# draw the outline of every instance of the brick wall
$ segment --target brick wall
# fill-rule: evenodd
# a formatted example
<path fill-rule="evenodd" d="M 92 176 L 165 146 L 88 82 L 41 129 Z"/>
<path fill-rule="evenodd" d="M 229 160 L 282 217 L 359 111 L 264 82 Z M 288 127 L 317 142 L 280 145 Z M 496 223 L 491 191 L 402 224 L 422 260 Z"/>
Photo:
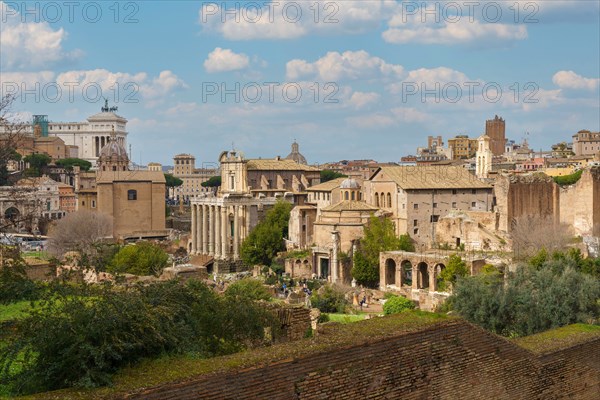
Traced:
<path fill-rule="evenodd" d="M 128 399 L 162 400 L 173 399 L 366 399 L 479 399 L 502 400 L 597 399 L 600 392 L 600 373 L 598 357 L 600 338 L 550 354 L 538 356 L 504 339 L 488 333 L 457 318 L 424 327 L 416 332 L 401 332 L 401 326 L 394 335 L 377 339 L 378 333 L 374 330 L 373 339 L 352 344 L 341 343 L 318 352 L 311 351 L 310 346 L 315 344 L 314 339 L 295 343 L 306 347 L 306 356 L 291 354 L 267 365 L 247 366 L 228 371 L 201 375 L 184 382 L 168 384 L 129 395 Z"/>

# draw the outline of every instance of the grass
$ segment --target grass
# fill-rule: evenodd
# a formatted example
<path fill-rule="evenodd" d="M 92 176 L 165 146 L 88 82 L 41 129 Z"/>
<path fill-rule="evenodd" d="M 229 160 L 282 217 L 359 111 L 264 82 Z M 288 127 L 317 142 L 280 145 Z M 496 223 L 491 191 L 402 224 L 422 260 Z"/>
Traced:
<path fill-rule="evenodd" d="M 35 258 L 43 260 L 49 260 L 50 256 L 47 251 L 28 251 L 26 252 L 22 252 L 22 257 L 25 258 Z"/>
<path fill-rule="evenodd" d="M 329 317 L 329 321 L 332 322 L 337 322 L 345 324 L 364 320 L 365 318 L 365 314 L 341 314 L 331 313 L 326 315 L 330 316 Z"/>
<path fill-rule="evenodd" d="M 0 322 L 2 322 L 21 318 L 27 314 L 27 312 L 31 307 L 31 302 L 27 300 L 9 304 L 4 304 L 0 305 Z"/>
<path fill-rule="evenodd" d="M 589 340 L 593 338 L 600 338 L 600 325 L 576 324 L 572 324 L 536 334 L 519 338 L 513 339 L 514 343 L 522 347 L 535 353 L 543 353 L 550 352 L 575 345 Z"/>

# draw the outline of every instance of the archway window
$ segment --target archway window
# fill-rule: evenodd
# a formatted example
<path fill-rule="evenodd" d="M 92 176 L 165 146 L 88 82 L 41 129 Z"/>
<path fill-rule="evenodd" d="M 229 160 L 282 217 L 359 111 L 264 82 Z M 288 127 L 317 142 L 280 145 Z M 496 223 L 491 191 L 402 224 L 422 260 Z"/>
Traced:
<path fill-rule="evenodd" d="M 396 264 L 394 260 L 392 259 L 387 259 L 385 263 L 385 269 L 386 285 L 395 285 L 396 283 L 395 277 L 396 273 Z"/>
<path fill-rule="evenodd" d="M 351 200 L 355 200 L 355 192 L 352 192 L 351 196 Z"/>
<path fill-rule="evenodd" d="M 344 193 L 344 198 L 345 200 L 349 200 L 349 195 L 347 191 Z"/>
<path fill-rule="evenodd" d="M 387 204 L 388 208 L 391 208 L 392 207 L 391 200 L 391 193 L 388 192 L 387 195 Z"/>
<path fill-rule="evenodd" d="M 418 286 L 419 289 L 424 289 L 429 288 L 429 279 L 428 266 L 426 263 L 422 262 L 418 264 L 418 281 L 419 285 Z"/>
<path fill-rule="evenodd" d="M 375 204 L 378 208 L 379 206 L 379 197 L 378 193 L 375 193 Z"/>
<path fill-rule="evenodd" d="M 137 190 L 128 190 L 127 195 L 128 193 L 128 200 L 137 200 Z"/>
<path fill-rule="evenodd" d="M 401 266 L 402 284 L 408 286 L 412 286 L 412 282 L 413 278 L 412 273 L 412 265 L 410 261 L 406 260 L 401 263 Z"/>

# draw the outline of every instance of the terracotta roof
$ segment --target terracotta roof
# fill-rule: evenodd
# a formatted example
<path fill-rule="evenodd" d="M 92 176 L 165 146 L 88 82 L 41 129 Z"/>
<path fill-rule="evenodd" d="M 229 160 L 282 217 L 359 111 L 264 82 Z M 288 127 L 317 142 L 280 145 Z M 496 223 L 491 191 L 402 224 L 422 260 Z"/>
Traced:
<path fill-rule="evenodd" d="M 473 174 L 463 167 L 451 166 L 396 166 L 394 167 L 381 167 L 374 173 L 371 179 L 379 174 L 383 174 L 384 179 L 393 181 L 403 189 L 453 189 L 476 188 L 491 188 L 492 186 L 481 181 Z"/>
<path fill-rule="evenodd" d="M 108 183 L 116 181 L 151 181 L 155 183 L 165 183 L 165 178 L 163 173 L 159 171 L 146 171 L 134 170 L 132 171 L 98 171 L 96 181 L 99 183 Z"/>
<path fill-rule="evenodd" d="M 330 191 L 336 188 L 340 187 L 341 183 L 346 179 L 348 179 L 344 177 L 340 177 L 342 178 L 338 178 L 322 183 L 312 186 L 306 189 L 308 191 Z"/>
<path fill-rule="evenodd" d="M 320 171 L 319 169 L 311 166 L 299 164 L 292 160 L 284 159 L 248 159 L 247 166 L 248 170 L 275 170 L 298 171 L 306 171 L 315 172 Z"/>
<path fill-rule="evenodd" d="M 346 200 L 342 201 L 337 203 L 323 208 L 322 211 L 372 211 L 374 212 L 380 209 L 370 205 L 362 201 Z"/>

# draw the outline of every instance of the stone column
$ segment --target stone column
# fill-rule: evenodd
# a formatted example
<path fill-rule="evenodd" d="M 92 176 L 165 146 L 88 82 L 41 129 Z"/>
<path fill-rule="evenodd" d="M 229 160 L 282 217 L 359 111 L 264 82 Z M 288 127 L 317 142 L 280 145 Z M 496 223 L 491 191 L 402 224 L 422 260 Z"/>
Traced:
<path fill-rule="evenodd" d="M 234 215 L 233 220 L 234 224 L 233 235 L 233 252 L 234 260 L 238 260 L 239 258 L 239 223 L 240 213 L 239 206 L 235 205 L 234 208 Z"/>
<path fill-rule="evenodd" d="M 221 253 L 223 259 L 226 259 L 228 255 L 228 250 L 229 246 L 228 237 L 227 230 L 228 232 L 228 208 L 224 205 L 221 209 L 221 241 L 222 249 Z"/>
<path fill-rule="evenodd" d="M 435 265 L 431 266 L 433 267 L 428 267 L 429 279 L 429 291 L 432 292 L 437 290 L 436 283 Z"/>
<path fill-rule="evenodd" d="M 215 252 L 215 258 L 220 259 L 221 257 L 221 251 L 222 247 L 221 240 L 221 207 L 219 206 L 215 206 L 215 214 L 214 212 L 215 220 L 215 225 L 214 223 L 215 231 L 215 249 L 214 254 Z"/>
<path fill-rule="evenodd" d="M 211 205 L 208 206 L 209 210 L 209 234 L 208 253 L 210 256 L 214 256 L 214 247 L 216 242 L 215 237 L 215 206 Z"/>
<path fill-rule="evenodd" d="M 418 267 L 418 263 L 417 261 L 416 265 L 412 265 L 412 290 L 417 290 L 418 288 L 418 282 L 420 278 L 419 276 Z"/>
<path fill-rule="evenodd" d="M 338 254 L 339 250 L 338 231 L 331 231 L 332 237 L 331 235 L 333 247 L 332 252 L 332 257 L 330 274 L 332 283 L 337 283 L 338 279 Z"/>
<path fill-rule="evenodd" d="M 208 210 L 206 205 L 202 205 L 202 254 L 207 254 L 208 252 Z"/>
<path fill-rule="evenodd" d="M 203 219 L 202 206 L 200 205 L 196 205 L 196 214 L 197 218 L 196 229 L 196 253 L 198 254 L 202 254 L 202 240 L 203 242 L 202 233 L 202 225 Z"/>
<path fill-rule="evenodd" d="M 197 216 L 196 209 L 196 205 L 192 205 L 191 210 L 191 239 L 192 245 L 191 254 L 195 254 L 197 250 L 196 243 L 197 237 L 196 226 L 197 222 L 196 220 Z"/>

